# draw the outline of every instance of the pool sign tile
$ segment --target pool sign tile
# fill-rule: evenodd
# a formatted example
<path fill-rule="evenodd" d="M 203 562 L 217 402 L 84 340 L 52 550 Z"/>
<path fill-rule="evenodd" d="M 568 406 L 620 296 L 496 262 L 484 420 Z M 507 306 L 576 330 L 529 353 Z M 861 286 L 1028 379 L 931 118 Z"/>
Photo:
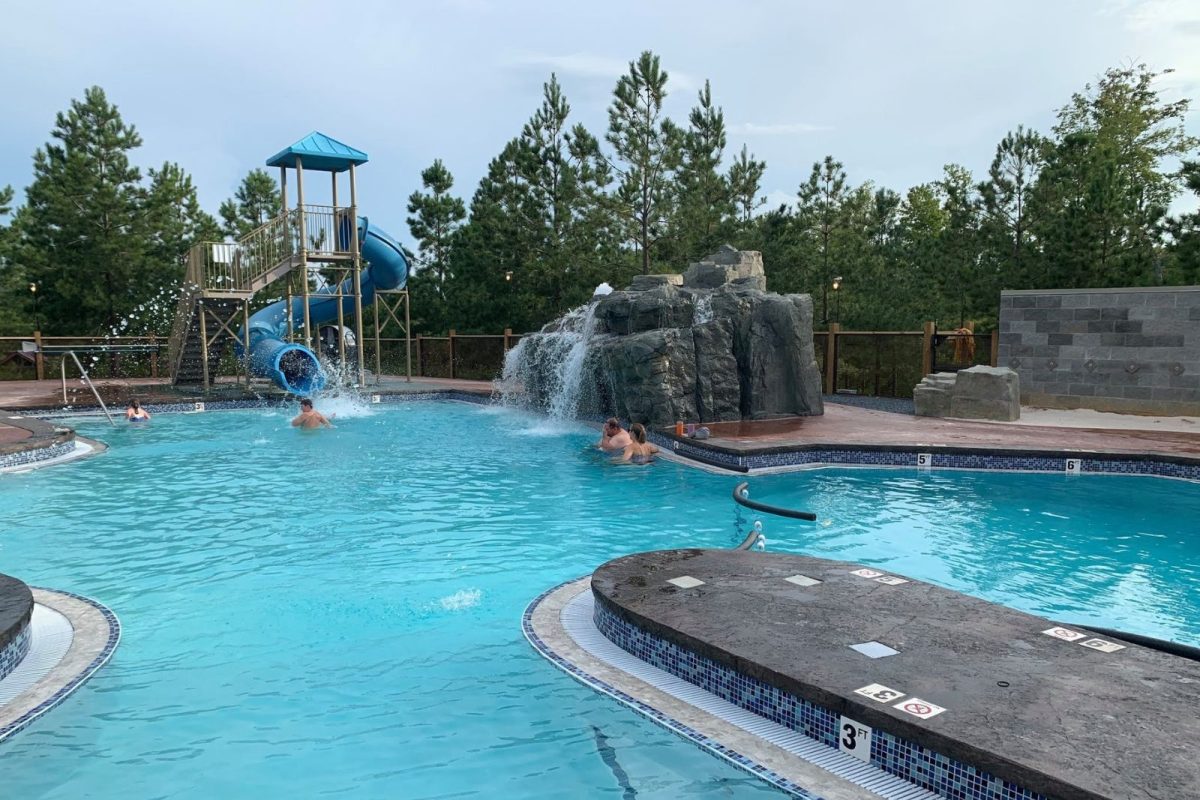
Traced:
<path fill-rule="evenodd" d="M 1065 459 L 1065 473 L 1073 475 L 1077 475 L 1081 474 L 1082 464 L 1081 459 Z"/>
<path fill-rule="evenodd" d="M 667 582 L 672 584 L 681 588 L 692 588 L 706 584 L 705 582 L 690 576 L 686 575 L 670 579 Z"/>
<path fill-rule="evenodd" d="M 927 469 L 932 467 L 932 454 L 928 453 L 917 453 L 917 467 Z"/>
<path fill-rule="evenodd" d="M 892 707 L 911 715 L 923 719 L 928 719 L 943 712 L 947 709 L 916 697 L 912 697 L 895 704 Z"/>
<path fill-rule="evenodd" d="M 904 584 L 909 582 L 908 580 L 896 576 L 885 575 L 874 579 L 877 582 L 887 585 L 892 585 L 892 586 Z"/>
<path fill-rule="evenodd" d="M 1073 642 L 1082 639 L 1087 638 L 1086 634 L 1081 633 L 1062 627 L 1053 627 L 1043 631 L 1042 634 L 1066 641 Z"/>
<path fill-rule="evenodd" d="M 895 655 L 900 652 L 878 641 L 871 641 L 858 644 L 850 645 L 850 648 L 869 657 L 875 659 Z"/>
<path fill-rule="evenodd" d="M 904 696 L 907 693 L 879 684 L 873 683 L 855 690 L 855 694 L 858 694 L 881 703 L 890 703 Z"/>
<path fill-rule="evenodd" d="M 373 404 L 379 404 L 381 401 L 381 396 L 378 394 L 372 394 L 370 402 Z"/>
<path fill-rule="evenodd" d="M 810 587 L 822 583 L 822 581 L 801 574 L 797 574 L 786 578 L 784 580 L 795 585 L 803 587 Z"/>
<path fill-rule="evenodd" d="M 865 762 L 870 762 L 872 728 L 842 715 L 838 732 L 839 750 Z"/>
<path fill-rule="evenodd" d="M 205 412 L 205 402 L 194 402 L 194 412 Z"/>
<path fill-rule="evenodd" d="M 861 568 L 850 573 L 850 574 L 865 578 L 877 578 L 882 576 L 886 573 L 879 571 L 866 568 Z"/>
<path fill-rule="evenodd" d="M 1106 653 L 1113 653 L 1125 648 L 1126 646 L 1098 638 L 1091 638 L 1083 641 L 1076 642 L 1080 645 L 1086 647 Z"/>

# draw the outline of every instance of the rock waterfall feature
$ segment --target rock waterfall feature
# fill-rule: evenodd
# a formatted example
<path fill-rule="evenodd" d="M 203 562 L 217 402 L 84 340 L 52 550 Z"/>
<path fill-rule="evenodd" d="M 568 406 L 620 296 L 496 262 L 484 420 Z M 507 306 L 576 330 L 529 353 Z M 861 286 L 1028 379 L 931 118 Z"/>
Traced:
<path fill-rule="evenodd" d="M 821 378 L 812 341 L 813 305 L 810 296 L 767 293 L 761 254 L 725 246 L 679 275 L 638 275 L 630 288 L 605 295 L 551 323 L 540 332 L 523 338 L 507 357 L 501 384 L 507 398 L 563 418 L 612 414 L 658 427 L 675 421 L 708 422 L 822 414 Z"/>

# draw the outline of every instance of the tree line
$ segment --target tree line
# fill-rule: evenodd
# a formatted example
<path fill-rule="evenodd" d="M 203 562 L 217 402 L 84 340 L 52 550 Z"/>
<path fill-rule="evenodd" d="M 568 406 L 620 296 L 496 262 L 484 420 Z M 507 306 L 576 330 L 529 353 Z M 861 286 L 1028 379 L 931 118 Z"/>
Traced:
<path fill-rule="evenodd" d="M 768 209 L 761 194 L 766 165 L 743 146 L 732 152 L 723 114 L 706 81 L 685 121 L 675 122 L 663 111 L 670 78 L 655 54 L 645 51 L 614 85 L 606 130 L 598 136 L 574 120 L 561 84 L 551 75 L 528 122 L 499 150 L 469 200 L 455 195 L 452 173 L 439 158 L 423 171 L 407 203 L 409 229 L 417 244 L 410 283 L 415 329 L 424 333 L 532 330 L 588 298 L 601 281 L 620 289 L 638 273 L 677 272 L 723 243 L 763 252 L 771 290 L 813 294 L 819 323 L 837 320 L 848 329 L 912 329 L 929 318 L 948 328 L 971 322 L 984 330 L 995 322 L 1001 288 L 1099 287 L 1200 283 L 1200 211 L 1170 214 L 1170 206 L 1185 193 L 1200 197 L 1200 141 L 1185 129 L 1188 99 L 1168 100 L 1155 84 L 1161 74 L 1142 64 L 1112 68 L 1067 100 L 1045 134 L 1018 126 L 1000 139 L 986 175 L 949 163 L 935 180 L 899 191 L 870 182 L 853 183 L 844 164 L 831 155 L 817 161 L 792 202 Z M 23 204 L 14 208 L 12 187 L 0 188 L 0 332 L 26 334 L 36 323 L 49 334 L 167 333 L 190 244 L 238 237 L 280 213 L 278 185 L 266 170 L 252 170 L 214 216 L 200 207 L 192 179 L 177 162 L 141 169 L 131 160 L 142 139 L 97 86 L 57 116 L 50 142 L 37 150 Z"/>

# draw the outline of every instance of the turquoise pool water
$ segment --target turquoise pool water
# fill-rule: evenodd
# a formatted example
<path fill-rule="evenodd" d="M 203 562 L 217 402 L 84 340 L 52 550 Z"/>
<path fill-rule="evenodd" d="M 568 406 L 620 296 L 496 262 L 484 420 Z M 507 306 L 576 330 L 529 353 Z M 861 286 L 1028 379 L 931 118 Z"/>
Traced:
<path fill-rule="evenodd" d="M 774 791 L 577 683 L 537 656 L 520 637 L 520 613 L 536 594 L 618 555 L 642 549 L 698 545 L 727 546 L 741 539 L 753 518 L 729 499 L 735 479 L 663 462 L 648 468 L 612 468 L 586 446 L 596 435 L 580 427 L 561 428 L 514 412 L 454 403 L 417 403 L 362 411 L 332 431 L 298 433 L 283 412 L 251 411 L 159 416 L 142 428 L 81 421 L 79 430 L 113 445 L 107 454 L 70 465 L 0 477 L 0 570 L 34 583 L 88 594 L 113 607 L 124 623 L 124 639 L 112 661 L 67 702 L 0 747 L 4 798 L 241 798 L 330 796 L 362 798 L 534 797 L 705 798 L 776 796 Z M 820 470 L 751 479 L 755 499 L 815 509 L 817 525 L 765 519 L 769 548 L 861 561 L 1063 620 L 1091 621 L 1200 645 L 1200 485 L 1158 479 L 868 470 Z M 629 777 L 624 788 L 612 764 Z"/>

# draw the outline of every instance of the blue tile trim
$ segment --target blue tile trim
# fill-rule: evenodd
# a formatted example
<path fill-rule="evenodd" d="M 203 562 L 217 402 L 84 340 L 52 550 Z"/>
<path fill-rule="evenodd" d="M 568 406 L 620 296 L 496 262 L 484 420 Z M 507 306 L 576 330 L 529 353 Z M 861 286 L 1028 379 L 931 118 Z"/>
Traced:
<path fill-rule="evenodd" d="M 796 696 L 646 631 L 619 616 L 604 605 L 603 598 L 597 597 L 593 620 L 602 634 L 615 644 L 639 659 L 691 683 L 731 703 L 833 748 L 838 747 L 839 713 Z M 872 735 L 871 764 L 890 773 L 952 800 L 1048 800 L 1044 795 L 1010 783 L 995 775 L 928 749 L 876 727 Z"/>
<path fill-rule="evenodd" d="M 104 605 L 88 597 L 57 589 L 45 589 L 45 590 L 70 597 L 90 605 L 101 613 L 108 625 L 108 633 L 106 642 L 100 653 L 81 671 L 51 696 L 19 718 L 0 729 L 0 742 L 22 730 L 48 711 L 61 703 L 110 659 L 120 640 L 121 627 L 116 615 Z"/>
<path fill-rule="evenodd" d="M 0 469 L 29 465 L 71 454 L 75 451 L 75 443 L 73 439 L 68 441 L 55 443 L 47 446 L 4 455 L 0 455 Z"/>
<path fill-rule="evenodd" d="M 31 626 L 27 623 L 14 638 L 0 651 L 0 680 L 2 680 L 12 672 L 26 655 L 31 645 L 32 635 Z"/>
<path fill-rule="evenodd" d="M 547 596 L 573 581 L 567 581 L 542 593 L 527 606 L 522 617 L 522 630 L 526 638 L 537 651 L 554 665 L 582 683 L 613 698 L 647 717 L 654 722 L 732 764 L 742 770 L 802 800 L 823 800 L 804 788 L 751 759 L 620 690 L 581 669 L 559 655 L 537 635 L 533 628 L 532 617 L 535 610 Z"/>
<path fill-rule="evenodd" d="M 706 447 L 680 440 L 654 431 L 649 436 L 658 446 L 686 458 L 698 458 L 721 465 L 757 469 L 776 467 L 825 466 L 850 465 L 854 466 L 917 467 L 918 452 L 930 453 L 931 468 L 1065 473 L 1067 459 L 1080 460 L 1082 473 L 1155 476 L 1200 481 L 1200 459 L 1113 454 L 1096 454 L 1001 452 L 960 448 L 949 451 L 942 445 L 917 448 L 891 449 L 881 446 L 867 448 L 775 449 L 768 452 L 737 453 L 716 447 Z"/>

